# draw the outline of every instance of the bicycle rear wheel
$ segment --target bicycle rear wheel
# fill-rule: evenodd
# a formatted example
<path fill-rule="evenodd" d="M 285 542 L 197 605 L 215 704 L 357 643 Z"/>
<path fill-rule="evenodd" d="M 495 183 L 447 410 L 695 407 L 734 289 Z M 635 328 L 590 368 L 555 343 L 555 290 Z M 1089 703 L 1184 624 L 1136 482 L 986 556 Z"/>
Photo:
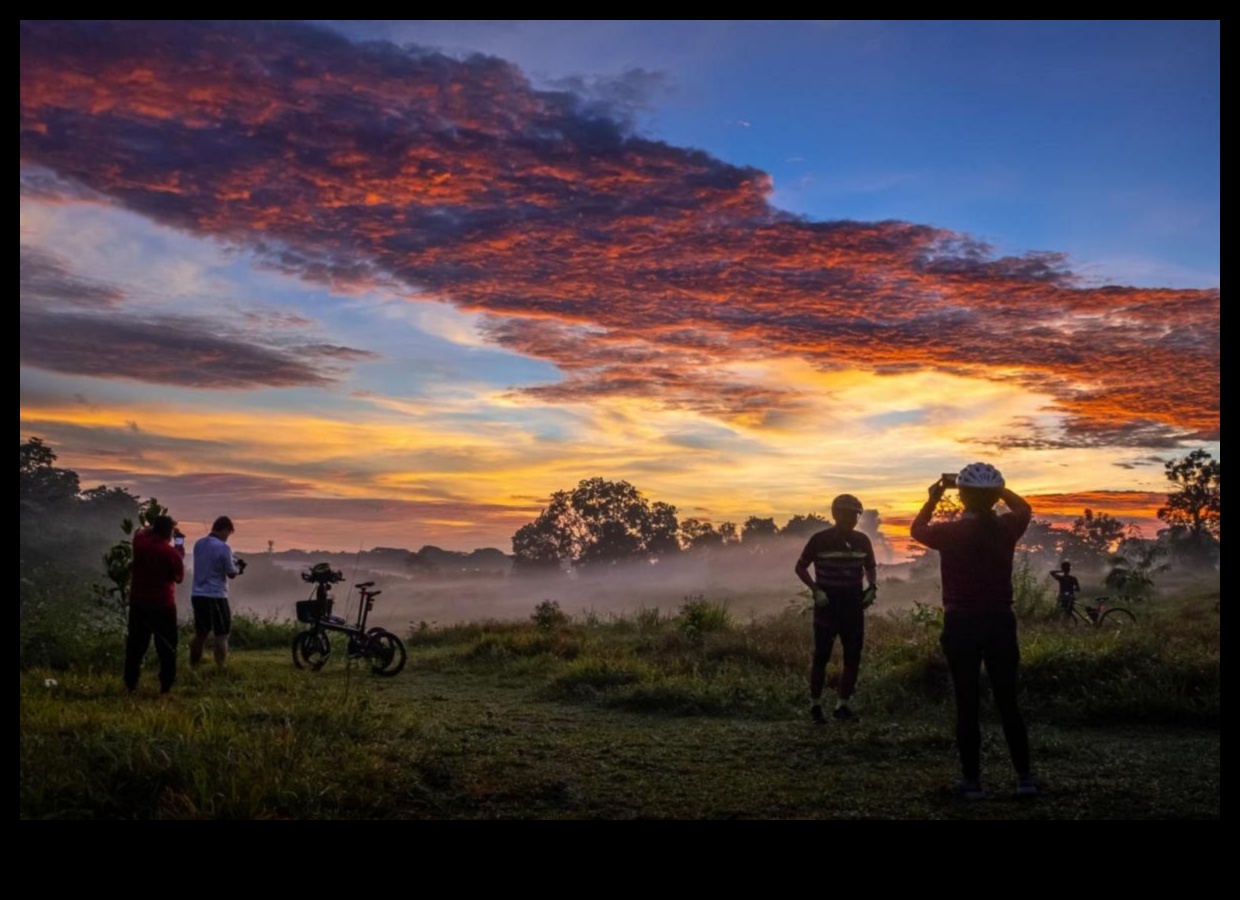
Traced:
<path fill-rule="evenodd" d="M 1132 628 L 1136 624 L 1135 617 L 1129 610 L 1119 607 L 1114 607 L 1105 611 L 1098 622 L 1098 626 L 1101 630 L 1118 632 Z"/>
<path fill-rule="evenodd" d="M 406 661 L 406 649 L 398 637 L 390 632 L 382 631 L 371 636 L 367 648 L 366 655 L 371 661 L 371 670 L 374 674 L 387 677 L 395 676 L 404 668 Z"/>

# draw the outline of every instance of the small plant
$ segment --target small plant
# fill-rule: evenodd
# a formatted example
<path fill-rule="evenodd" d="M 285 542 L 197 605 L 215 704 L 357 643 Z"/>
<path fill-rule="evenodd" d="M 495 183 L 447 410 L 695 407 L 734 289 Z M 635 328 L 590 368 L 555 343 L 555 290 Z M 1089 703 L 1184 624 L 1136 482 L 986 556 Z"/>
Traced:
<path fill-rule="evenodd" d="M 1110 559 L 1111 567 L 1104 581 L 1107 588 L 1114 596 L 1126 601 L 1139 601 L 1148 599 L 1154 592 L 1153 576 L 1167 571 L 1171 566 L 1161 561 L 1167 553 L 1164 547 L 1152 542 L 1132 542 L 1121 547 L 1121 552 Z"/>
<path fill-rule="evenodd" d="M 1019 618 L 1028 620 L 1050 618 L 1056 614 L 1056 608 L 1045 580 L 1034 574 L 1033 567 L 1028 553 L 1023 553 L 1013 569 L 1012 581 L 1013 593 L 1013 610 Z"/>
<path fill-rule="evenodd" d="M 647 608 L 643 606 L 637 610 L 633 617 L 639 633 L 646 634 L 658 631 L 665 621 L 665 618 L 658 607 Z"/>
<path fill-rule="evenodd" d="M 568 617 L 561 609 L 557 601 L 546 599 L 536 605 L 534 614 L 530 617 L 539 629 L 545 631 L 552 631 L 568 623 Z"/>
<path fill-rule="evenodd" d="M 941 630 L 943 626 L 943 607 L 936 605 L 919 601 L 915 601 L 909 615 L 911 622 L 927 630 Z"/>
<path fill-rule="evenodd" d="M 694 642 L 700 642 L 705 633 L 730 629 L 732 622 L 731 616 L 725 606 L 705 600 L 704 594 L 686 596 L 675 621 L 678 632 L 687 639 Z"/>

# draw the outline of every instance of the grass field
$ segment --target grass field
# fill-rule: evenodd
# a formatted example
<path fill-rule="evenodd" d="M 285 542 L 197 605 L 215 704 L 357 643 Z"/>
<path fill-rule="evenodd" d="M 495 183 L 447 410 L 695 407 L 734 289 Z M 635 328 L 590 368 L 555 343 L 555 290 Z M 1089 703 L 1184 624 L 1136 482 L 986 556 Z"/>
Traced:
<path fill-rule="evenodd" d="M 381 679 L 336 659 L 318 674 L 294 670 L 284 644 L 292 630 L 269 627 L 222 670 L 183 671 L 172 695 L 158 696 L 153 669 L 133 697 L 121 690 L 118 672 L 107 667 L 31 668 L 20 674 L 20 817 L 98 818 L 1220 818 L 1219 624 L 1217 585 L 1144 610 L 1138 628 L 1116 636 L 1039 621 L 1022 624 L 1024 697 L 1041 797 L 1018 801 L 996 716 L 984 708 L 983 778 L 991 799 L 967 804 L 947 790 L 957 774 L 951 733 L 950 686 L 937 646 L 937 620 L 929 610 L 870 616 L 856 722 L 812 726 L 806 714 L 804 671 L 809 652 L 809 621 L 796 612 L 736 623 L 725 609 L 698 597 L 669 614 L 647 609 L 622 618 L 566 617 L 547 606 L 536 621 L 470 624 L 409 634 L 409 666 L 395 679 Z"/>

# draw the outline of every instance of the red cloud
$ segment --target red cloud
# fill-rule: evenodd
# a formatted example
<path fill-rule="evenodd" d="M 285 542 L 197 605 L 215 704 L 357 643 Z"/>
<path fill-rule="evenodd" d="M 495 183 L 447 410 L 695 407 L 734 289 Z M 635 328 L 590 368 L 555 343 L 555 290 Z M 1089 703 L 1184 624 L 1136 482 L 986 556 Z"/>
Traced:
<path fill-rule="evenodd" d="M 569 375 L 565 383 L 534 389 L 557 400 L 634 393 L 728 417 L 802 403 L 792 390 L 759 389 L 715 373 L 728 361 L 796 355 L 823 367 L 862 366 L 880 372 L 932 367 L 987 377 L 1015 378 L 1052 396 L 1068 417 L 1064 434 L 1030 437 L 1026 444 L 1156 444 L 1219 436 L 1219 291 L 1082 286 L 1055 253 L 995 258 L 986 247 L 939 228 L 900 222 L 809 222 L 772 209 L 767 176 L 693 151 L 627 135 L 622 124 L 570 93 L 534 91 L 514 67 L 493 58 L 459 60 L 377 44 L 357 45 L 309 25 L 130 23 L 114 25 L 47 22 L 21 24 L 20 117 L 22 158 L 167 224 L 257 246 L 277 265 L 320 282 L 403 284 L 498 317 L 491 334 L 512 349 L 550 359 Z"/>

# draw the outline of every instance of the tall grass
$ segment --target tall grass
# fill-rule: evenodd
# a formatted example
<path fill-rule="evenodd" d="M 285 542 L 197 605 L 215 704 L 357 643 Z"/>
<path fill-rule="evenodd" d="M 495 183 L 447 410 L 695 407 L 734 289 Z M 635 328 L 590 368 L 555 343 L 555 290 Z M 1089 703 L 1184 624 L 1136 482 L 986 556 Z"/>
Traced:
<path fill-rule="evenodd" d="M 24 664 L 20 676 L 19 815 L 25 817 L 226 818 L 374 816 L 378 810 L 435 816 L 445 791 L 468 805 L 471 792 L 502 781 L 511 768 L 538 765 L 506 755 L 473 786 L 454 782 L 478 748 L 490 747 L 509 727 L 475 712 L 477 699 L 519 687 L 523 704 L 515 715 L 584 716 L 594 709 L 610 711 L 607 722 L 634 716 L 628 739 L 657 735 L 657 719 L 694 717 L 758 722 L 803 720 L 812 640 L 809 620 L 795 611 L 739 624 L 720 606 L 695 596 L 671 616 L 652 609 L 613 617 L 565 616 L 548 627 L 534 619 L 419 628 L 409 635 L 410 663 L 403 680 L 353 683 L 342 673 L 293 671 L 286 650 L 292 625 L 239 618 L 239 650 L 226 670 L 183 671 L 171 695 L 159 698 L 152 678 L 144 678 L 135 697 L 120 689 L 119 657 L 104 667 L 93 644 L 58 668 Z M 1154 602 L 1135 628 L 1118 635 L 1036 619 L 1021 621 L 1022 702 L 1032 725 L 1094 726 L 1168 724 L 1216 728 L 1220 725 L 1220 638 L 1216 591 Z M 940 621 L 932 607 L 869 617 L 856 704 L 864 722 L 879 723 L 867 742 L 909 730 L 934 741 L 936 754 L 950 747 L 951 683 L 938 643 Z M 402 711 L 418 691 L 418 674 L 432 676 L 466 701 L 428 696 L 412 718 Z M 827 673 L 830 686 L 838 676 L 839 648 Z"/>
<path fill-rule="evenodd" d="M 537 670 L 546 680 L 546 696 L 652 713 L 770 718 L 803 713 L 806 671 L 812 648 L 811 627 L 798 610 L 740 625 L 721 606 L 693 596 L 672 617 L 645 610 L 605 622 L 567 619 L 553 630 L 535 625 L 478 624 L 412 636 L 413 643 L 438 647 L 439 654 L 421 664 L 438 669 L 521 665 L 523 673 Z M 1159 617 L 1145 617 L 1138 627 L 1118 635 L 1060 625 L 1048 611 L 1043 595 L 1030 588 L 1023 607 L 1034 618 L 1021 622 L 1023 701 L 1031 713 L 1048 721 L 1219 724 L 1219 617 L 1194 614 L 1195 603 Z M 872 714 L 898 716 L 951 702 L 950 676 L 938 642 L 942 623 L 941 608 L 917 603 L 910 609 L 869 616 L 859 687 L 859 706 Z M 829 686 L 838 678 L 839 647 L 828 670 Z"/>
<path fill-rule="evenodd" d="M 19 804 L 22 817 L 181 818 L 260 818 L 344 814 L 383 802 L 393 774 L 376 767 L 374 756 L 350 753 L 351 749 L 381 736 L 382 719 L 358 693 L 344 702 L 339 694 L 320 691 L 311 680 L 243 669 L 211 675 L 200 684 L 183 678 L 171 694 L 157 699 L 154 695 L 121 696 L 116 678 L 100 674 L 75 674 L 48 679 L 36 671 L 20 677 Z"/>

